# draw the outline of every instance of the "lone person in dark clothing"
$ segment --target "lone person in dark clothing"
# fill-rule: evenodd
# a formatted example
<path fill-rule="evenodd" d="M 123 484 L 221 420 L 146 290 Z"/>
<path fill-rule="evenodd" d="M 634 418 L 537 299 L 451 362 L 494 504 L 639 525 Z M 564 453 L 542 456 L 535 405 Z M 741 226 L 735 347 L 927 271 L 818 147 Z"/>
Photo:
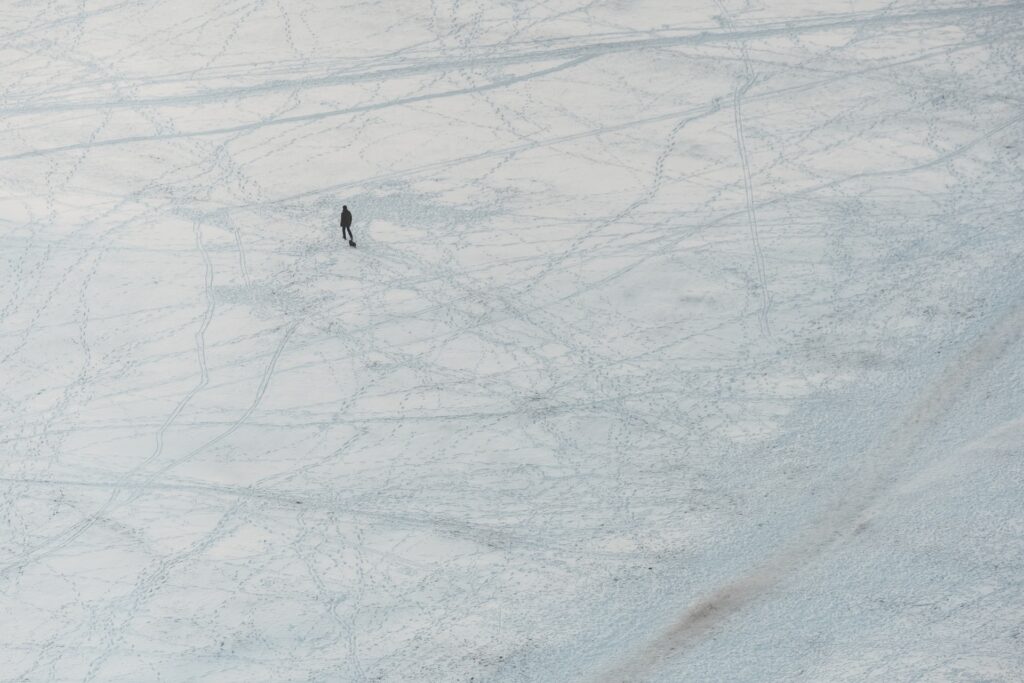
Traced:
<path fill-rule="evenodd" d="M 340 219 L 340 226 L 342 227 L 343 239 L 347 239 L 351 244 L 354 240 L 351 229 L 352 219 L 352 214 L 344 204 Z"/>

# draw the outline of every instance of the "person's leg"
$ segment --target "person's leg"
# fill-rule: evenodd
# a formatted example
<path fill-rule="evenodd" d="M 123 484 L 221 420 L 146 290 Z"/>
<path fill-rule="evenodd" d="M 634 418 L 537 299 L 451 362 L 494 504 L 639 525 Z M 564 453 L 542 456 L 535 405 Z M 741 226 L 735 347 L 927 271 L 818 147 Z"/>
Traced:
<path fill-rule="evenodd" d="M 348 226 L 343 226 L 343 238 L 349 241 L 353 240 L 351 230 Z"/>

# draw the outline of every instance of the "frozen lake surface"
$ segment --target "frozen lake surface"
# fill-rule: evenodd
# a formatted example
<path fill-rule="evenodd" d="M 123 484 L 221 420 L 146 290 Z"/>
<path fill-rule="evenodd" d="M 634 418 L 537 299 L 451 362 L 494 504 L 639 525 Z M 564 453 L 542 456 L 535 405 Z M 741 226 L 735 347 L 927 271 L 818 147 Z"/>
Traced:
<path fill-rule="evenodd" d="M 1024 6 L 1021 2 L 568 0 L 347 3 L 319 0 L 8 2 L 0 15 L 0 681 L 333 682 L 1024 681 Z M 337 218 L 343 203 L 354 211 L 355 250 L 342 241 Z"/>

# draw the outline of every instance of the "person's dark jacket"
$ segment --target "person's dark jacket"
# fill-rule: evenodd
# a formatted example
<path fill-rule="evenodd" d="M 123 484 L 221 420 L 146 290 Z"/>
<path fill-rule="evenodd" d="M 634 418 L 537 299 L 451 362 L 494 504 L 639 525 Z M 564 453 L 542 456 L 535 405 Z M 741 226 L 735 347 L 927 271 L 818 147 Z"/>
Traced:
<path fill-rule="evenodd" d="M 351 227 L 352 221 L 352 213 L 346 209 L 342 211 L 340 223 L 341 227 L 347 228 Z"/>

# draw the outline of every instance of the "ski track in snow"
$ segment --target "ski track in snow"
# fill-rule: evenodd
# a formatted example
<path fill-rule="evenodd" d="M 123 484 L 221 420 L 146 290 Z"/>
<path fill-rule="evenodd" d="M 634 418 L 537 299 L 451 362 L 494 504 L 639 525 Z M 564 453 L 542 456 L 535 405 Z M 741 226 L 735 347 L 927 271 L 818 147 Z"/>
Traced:
<path fill-rule="evenodd" d="M 0 681 L 783 681 L 1022 680 L 1024 340 L 1024 113 L 1024 4 L 1017 2 L 594 2 L 501 3 L 470 1 L 340 5 L 299 0 L 99 4 L 57 1 L 0 7 L 0 431 Z M 342 244 L 337 223 L 342 203 L 352 207 L 357 250 Z"/>

